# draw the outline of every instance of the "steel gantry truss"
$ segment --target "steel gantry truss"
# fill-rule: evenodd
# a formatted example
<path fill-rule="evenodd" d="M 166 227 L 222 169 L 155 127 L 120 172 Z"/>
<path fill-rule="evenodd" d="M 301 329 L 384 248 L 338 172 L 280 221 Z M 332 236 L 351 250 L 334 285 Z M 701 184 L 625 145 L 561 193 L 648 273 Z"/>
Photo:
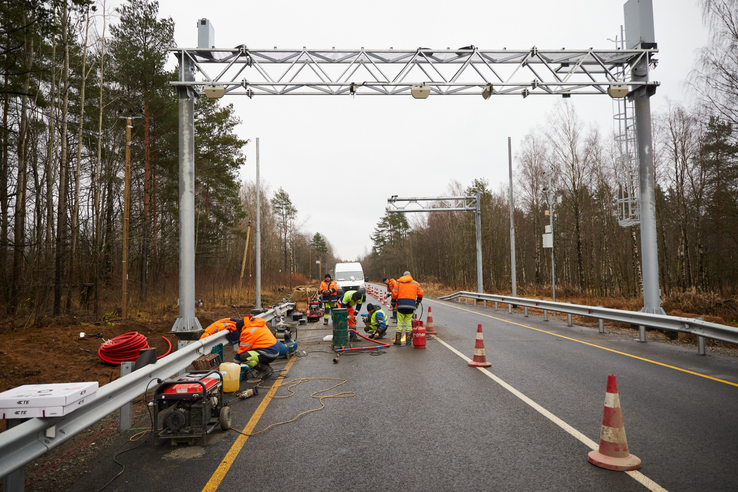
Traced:
<path fill-rule="evenodd" d="M 645 86 L 658 86 L 647 77 L 634 82 L 631 76 L 632 67 L 643 66 L 649 69 L 655 49 L 625 49 L 546 50 L 535 47 L 523 50 L 506 49 L 490 50 L 469 46 L 457 49 L 329 49 L 255 49 L 243 45 L 230 49 L 181 48 L 171 51 L 199 72 L 198 80 L 181 80 L 171 85 L 188 87 L 200 95 L 209 89 L 223 91 L 227 94 L 253 96 L 274 95 L 410 95 L 414 86 L 427 88 L 430 95 L 518 95 L 525 97 L 532 95 L 604 95 L 612 88 L 630 85 L 630 91 Z"/>
<path fill-rule="evenodd" d="M 180 134 L 179 172 L 180 178 L 180 314 L 173 331 L 183 338 L 196 336 L 192 332 L 201 330 L 194 308 L 194 98 L 201 96 L 219 98 L 227 94 L 248 96 L 325 95 L 347 96 L 366 95 L 396 96 L 409 95 L 421 100 L 432 95 L 482 95 L 486 100 L 492 96 L 517 95 L 524 97 L 539 95 L 566 97 L 574 95 L 608 95 L 614 98 L 628 97 L 633 103 L 637 138 L 639 211 L 642 254 L 644 312 L 662 314 L 659 282 L 650 104 L 649 100 L 659 83 L 651 80 L 650 70 L 657 64 L 653 57 L 657 52 L 653 31 L 652 0 L 628 0 L 625 4 L 625 36 L 628 49 L 522 49 L 483 49 L 473 46 L 451 49 L 364 49 L 255 49 L 244 45 L 226 49 L 213 47 L 214 32 L 207 18 L 198 22 L 198 48 L 174 48 L 170 50 L 179 60 L 179 79 L 170 83 L 178 90 Z M 481 263 L 481 247 L 477 257 Z"/>
<path fill-rule="evenodd" d="M 422 197 L 400 198 L 396 195 L 394 195 L 388 199 L 387 212 L 394 213 L 435 212 L 443 212 L 462 211 L 475 213 L 476 245 L 477 285 L 478 293 L 483 294 L 482 248 L 481 239 L 481 203 L 479 195 L 470 196 L 434 197 Z M 398 202 L 404 203 L 402 207 Z M 412 209 L 407 207 L 412 205 Z"/>

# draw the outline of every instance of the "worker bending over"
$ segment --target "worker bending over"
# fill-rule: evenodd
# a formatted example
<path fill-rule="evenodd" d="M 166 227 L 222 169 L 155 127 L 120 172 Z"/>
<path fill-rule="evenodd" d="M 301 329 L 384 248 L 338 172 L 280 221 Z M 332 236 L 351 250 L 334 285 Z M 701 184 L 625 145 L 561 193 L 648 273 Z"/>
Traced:
<path fill-rule="evenodd" d="M 365 330 L 370 336 L 370 338 L 377 339 L 382 338 L 385 334 L 387 330 L 387 321 L 385 313 L 377 306 L 370 303 L 366 305 L 368 314 L 365 321 L 367 326 L 366 326 Z"/>
<path fill-rule="evenodd" d="M 200 339 L 205 338 L 226 329 L 232 332 L 227 335 L 227 339 L 232 339 L 238 333 L 238 349 L 233 359 L 234 363 L 244 364 L 261 372 L 269 371 L 269 364 L 279 356 L 279 347 L 276 339 L 270 330 L 266 325 L 266 321 L 262 318 L 250 316 L 243 318 L 224 318 L 213 323 L 206 328 Z"/>
<path fill-rule="evenodd" d="M 392 294 L 392 307 L 397 309 L 398 317 L 396 332 L 396 340 L 392 343 L 395 345 L 401 345 L 401 341 L 403 329 L 405 333 L 406 343 L 409 345 L 412 339 L 412 320 L 414 311 L 422 300 L 423 296 L 423 291 L 418 282 L 414 281 L 409 271 L 405 271 L 403 276 L 399 278 Z"/>
<path fill-rule="evenodd" d="M 327 326 L 332 308 L 335 308 L 338 297 L 338 293 L 337 282 L 333 280 L 330 274 L 326 274 L 324 280 L 321 284 L 319 289 L 324 307 L 324 317 L 323 324 Z"/>
<path fill-rule="evenodd" d="M 348 315 L 348 325 L 350 329 L 356 329 L 356 319 L 361 309 L 362 303 L 365 299 L 365 289 L 360 288 L 357 290 L 350 290 L 345 292 L 343 296 L 339 300 L 339 307 L 347 309 Z M 352 339 L 355 335 L 351 332 L 351 337 Z"/>

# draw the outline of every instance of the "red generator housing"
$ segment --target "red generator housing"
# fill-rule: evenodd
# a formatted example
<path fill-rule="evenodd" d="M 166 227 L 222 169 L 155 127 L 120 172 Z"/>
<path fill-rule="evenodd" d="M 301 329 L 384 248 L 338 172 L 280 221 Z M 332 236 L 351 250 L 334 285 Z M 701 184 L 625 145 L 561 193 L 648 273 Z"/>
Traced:
<path fill-rule="evenodd" d="M 155 391 L 154 400 L 154 420 L 155 426 L 154 435 L 160 439 L 169 439 L 172 444 L 185 443 L 192 444 L 198 443 L 206 445 L 207 435 L 218 426 L 223 430 L 230 429 L 231 418 L 230 409 L 224 399 L 223 392 L 222 375 L 216 370 L 209 371 L 193 371 L 178 379 L 163 381 Z"/>
<path fill-rule="evenodd" d="M 317 321 L 323 316 L 324 312 L 322 305 L 320 301 L 314 300 L 316 301 L 310 301 L 308 305 L 307 313 L 306 317 L 308 322 L 312 322 Z"/>

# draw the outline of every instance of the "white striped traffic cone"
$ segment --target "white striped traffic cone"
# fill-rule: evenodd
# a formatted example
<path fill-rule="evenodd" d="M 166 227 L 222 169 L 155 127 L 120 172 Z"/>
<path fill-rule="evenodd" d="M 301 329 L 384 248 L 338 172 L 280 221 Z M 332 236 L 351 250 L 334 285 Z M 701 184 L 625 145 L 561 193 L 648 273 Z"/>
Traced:
<path fill-rule="evenodd" d="M 483 339 L 482 327 L 479 323 L 477 332 L 476 337 L 475 347 L 473 360 L 468 363 L 468 366 L 473 367 L 490 367 L 492 364 L 486 361 L 486 357 Z"/>
<path fill-rule="evenodd" d="M 608 379 L 599 446 L 599 450 L 594 450 L 588 453 L 588 461 L 600 467 L 617 471 L 625 471 L 641 469 L 641 460 L 629 452 L 615 375 L 609 374 Z"/>
<path fill-rule="evenodd" d="M 435 331 L 433 323 L 433 319 L 430 305 L 428 308 L 427 322 L 426 331 L 426 335 L 436 335 L 439 334 Z"/>

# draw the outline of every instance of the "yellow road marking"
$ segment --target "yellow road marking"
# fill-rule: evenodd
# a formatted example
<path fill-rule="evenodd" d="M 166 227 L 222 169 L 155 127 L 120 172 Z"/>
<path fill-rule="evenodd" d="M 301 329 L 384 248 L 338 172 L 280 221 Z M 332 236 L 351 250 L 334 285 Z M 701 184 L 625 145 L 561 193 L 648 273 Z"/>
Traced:
<path fill-rule="evenodd" d="M 202 490 L 212 492 L 216 490 L 225 477 L 225 476 L 248 439 L 248 434 L 250 434 L 258 423 L 281 384 L 282 379 L 277 379 L 254 413 L 244 429 L 227 454 L 208 482 Z M 286 374 L 297 359 L 297 357 L 293 356 L 283 370 Z"/>
<path fill-rule="evenodd" d="M 609 348 L 574 338 L 555 333 L 530 326 L 499 318 L 460 307 L 443 303 L 446 306 L 470 313 L 475 314 L 506 323 L 522 327 L 560 338 L 579 343 L 621 355 L 646 362 L 700 377 L 733 386 L 738 388 L 738 383 L 732 382 L 682 368 L 627 353 Z"/>

